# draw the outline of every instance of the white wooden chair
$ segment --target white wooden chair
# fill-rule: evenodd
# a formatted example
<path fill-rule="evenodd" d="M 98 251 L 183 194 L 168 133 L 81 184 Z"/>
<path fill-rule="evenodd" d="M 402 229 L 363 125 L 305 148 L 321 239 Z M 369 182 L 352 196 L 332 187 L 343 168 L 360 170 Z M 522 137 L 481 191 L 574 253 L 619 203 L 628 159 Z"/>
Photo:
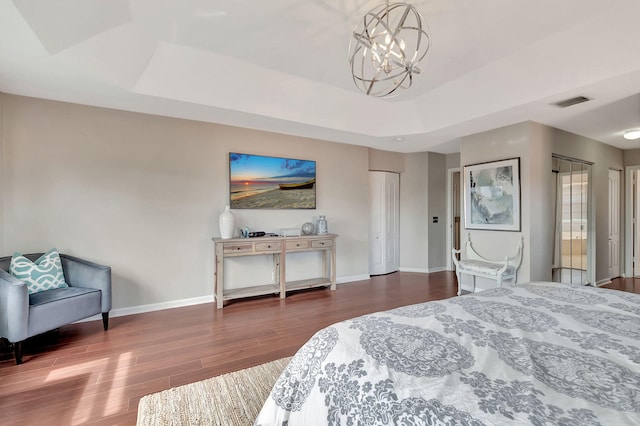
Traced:
<path fill-rule="evenodd" d="M 522 260 L 523 239 L 520 239 L 516 252 L 513 256 L 507 256 L 501 260 L 490 260 L 479 255 L 474 249 L 471 242 L 470 234 L 468 234 L 467 239 L 464 245 L 460 250 L 452 249 L 452 257 L 455 265 L 458 284 L 458 290 L 457 294 L 460 295 L 462 290 L 462 275 L 467 275 L 472 276 L 473 288 L 474 293 L 476 290 L 475 278 L 480 277 L 496 281 L 497 287 L 500 287 L 504 281 L 509 281 L 516 282 L 517 272 Z M 460 254 L 460 260 L 456 254 Z"/>

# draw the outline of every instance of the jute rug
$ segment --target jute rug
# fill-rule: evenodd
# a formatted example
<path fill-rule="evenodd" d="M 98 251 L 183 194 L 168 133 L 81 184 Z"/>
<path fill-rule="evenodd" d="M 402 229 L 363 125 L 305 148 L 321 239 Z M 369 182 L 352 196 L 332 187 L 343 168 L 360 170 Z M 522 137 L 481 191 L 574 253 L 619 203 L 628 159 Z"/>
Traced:
<path fill-rule="evenodd" d="M 239 426 L 252 425 L 277 379 L 292 357 L 288 357 L 246 369 L 144 396 L 139 402 L 137 422 L 137 426 L 178 425 L 235 425 Z"/>

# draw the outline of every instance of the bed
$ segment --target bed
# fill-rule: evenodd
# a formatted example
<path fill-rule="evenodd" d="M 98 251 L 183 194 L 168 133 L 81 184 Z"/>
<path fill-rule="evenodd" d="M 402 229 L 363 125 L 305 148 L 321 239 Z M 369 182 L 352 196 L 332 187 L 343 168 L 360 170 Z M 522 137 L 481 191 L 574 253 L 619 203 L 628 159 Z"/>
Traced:
<path fill-rule="evenodd" d="M 640 295 L 592 287 L 576 287 L 548 282 L 537 282 L 497 288 L 444 300 L 413 305 L 367 315 L 338 323 L 319 331 L 298 351 L 277 381 L 256 420 L 255 425 L 473 425 L 523 424 L 546 425 L 640 425 Z"/>

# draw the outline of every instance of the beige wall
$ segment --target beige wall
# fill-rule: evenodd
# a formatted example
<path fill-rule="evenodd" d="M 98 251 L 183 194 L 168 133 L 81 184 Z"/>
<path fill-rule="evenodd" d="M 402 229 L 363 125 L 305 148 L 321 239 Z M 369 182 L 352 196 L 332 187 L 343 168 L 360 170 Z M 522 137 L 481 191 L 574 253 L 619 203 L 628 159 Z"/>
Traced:
<path fill-rule="evenodd" d="M 530 127 L 527 122 L 505 127 L 461 138 L 461 166 L 520 157 L 521 207 L 521 232 L 479 230 L 470 230 L 464 229 L 464 206 L 462 214 L 461 238 L 464 243 L 469 232 L 474 246 L 478 253 L 486 258 L 493 259 L 502 259 L 506 256 L 513 255 L 521 237 L 524 238 L 525 246 L 522 263 L 518 272 L 518 282 L 526 282 L 530 280 L 531 273 L 530 268 L 531 263 L 530 258 L 531 235 L 530 228 L 531 218 L 530 205 L 530 164 L 529 155 Z"/>
<path fill-rule="evenodd" d="M 521 214 L 522 232 L 518 233 L 491 231 L 470 231 L 475 246 L 482 255 L 500 258 L 507 254 L 505 250 L 514 247 L 520 234 L 524 237 L 525 247 L 523 262 L 518 274 L 518 282 L 550 279 L 552 259 L 554 218 L 553 213 L 553 201 L 550 196 L 551 180 L 551 155 L 555 154 L 586 161 L 593 162 L 593 204 L 595 208 L 595 244 L 596 254 L 595 277 L 596 282 L 606 281 L 608 277 L 608 169 L 623 170 L 623 151 L 605 144 L 577 135 L 530 122 L 526 122 L 462 138 L 461 147 L 461 164 L 465 165 L 516 157 L 520 157 L 521 191 Z M 621 247 L 625 243 L 621 237 Z"/>
<path fill-rule="evenodd" d="M 3 248 L 3 242 L 5 241 L 4 228 L 4 190 L 3 192 L 4 184 L 4 175 L 2 167 L 4 163 L 3 161 L 4 143 L 5 136 L 4 133 L 4 104 L 5 94 L 0 91 L 0 249 Z M 0 256 L 1 256 L 3 252 L 0 252 Z"/>
<path fill-rule="evenodd" d="M 428 215 L 427 193 L 428 183 L 428 168 L 429 152 L 405 155 L 405 172 L 401 174 L 400 201 L 400 251 L 401 255 L 400 262 L 400 269 L 406 271 L 425 272 L 429 271 L 429 250 L 431 246 L 429 239 L 427 219 Z M 435 247 L 434 249 L 443 249 Z"/>
<path fill-rule="evenodd" d="M 447 170 L 451 169 L 460 168 L 460 153 L 452 153 L 446 155 L 446 168 Z"/>
<path fill-rule="evenodd" d="M 527 188 L 529 195 L 528 200 L 522 204 L 526 205 L 529 212 L 529 234 L 526 256 L 529 261 L 530 281 L 550 281 L 552 277 L 552 272 L 551 268 L 553 257 L 555 219 L 554 210 L 555 201 L 550 190 L 553 181 L 552 162 L 553 129 L 537 123 L 529 122 L 527 124 L 530 140 L 528 148 L 527 175 L 529 180 L 523 183 Z"/>
<path fill-rule="evenodd" d="M 624 151 L 624 165 L 627 166 L 635 166 L 640 165 L 640 149 L 630 149 Z"/>
<path fill-rule="evenodd" d="M 607 281 L 609 272 L 608 261 L 608 225 L 609 213 L 608 209 L 609 179 L 609 170 L 623 170 L 625 156 L 624 151 L 588 138 L 553 128 L 553 153 L 593 163 L 592 170 L 592 180 L 593 184 L 592 191 L 596 220 L 595 227 L 596 282 L 602 282 Z M 621 176 L 621 201 L 624 197 L 624 172 Z M 624 225 L 624 206 L 620 207 L 620 223 Z M 620 233 L 620 247 L 625 247 L 624 232 Z M 625 257 L 621 255 L 621 263 Z"/>
<path fill-rule="evenodd" d="M 386 171 L 400 173 L 404 171 L 405 154 L 395 152 L 373 149 L 369 149 L 369 170 L 374 171 Z"/>
<path fill-rule="evenodd" d="M 430 271 L 442 270 L 446 269 L 446 236 L 447 222 L 446 218 L 447 182 L 446 155 L 442 154 L 432 153 L 428 153 L 428 187 L 427 191 L 428 201 L 428 213 L 426 219 L 428 226 L 428 239 L 429 248 L 428 266 Z M 434 217 L 437 217 L 438 222 L 434 224 Z"/>
<path fill-rule="evenodd" d="M 327 215 L 330 232 L 339 234 L 337 245 L 337 277 L 343 281 L 368 277 L 368 148 L 218 125 L 7 95 L 3 95 L 0 104 L 2 108 L 0 188 L 3 202 L 1 253 L 42 251 L 55 246 L 61 251 L 110 265 L 113 269 L 114 309 L 208 296 L 213 294 L 213 237 L 219 235 L 218 216 L 228 202 L 228 151 L 317 160 L 317 210 L 235 210 L 238 224 L 269 231 L 285 227 L 298 227 L 320 214 Z M 311 256 L 302 257 L 300 263 L 316 261 Z M 292 268 L 292 273 L 302 274 L 306 268 Z"/>

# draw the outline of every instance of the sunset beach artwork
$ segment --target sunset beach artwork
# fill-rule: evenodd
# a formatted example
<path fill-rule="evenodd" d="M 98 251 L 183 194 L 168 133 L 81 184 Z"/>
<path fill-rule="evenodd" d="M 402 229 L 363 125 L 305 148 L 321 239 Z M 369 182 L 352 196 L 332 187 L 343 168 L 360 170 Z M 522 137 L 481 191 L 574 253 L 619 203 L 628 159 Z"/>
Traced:
<path fill-rule="evenodd" d="M 236 153 L 229 153 L 230 191 L 230 208 L 235 209 L 316 209 L 316 161 Z"/>

